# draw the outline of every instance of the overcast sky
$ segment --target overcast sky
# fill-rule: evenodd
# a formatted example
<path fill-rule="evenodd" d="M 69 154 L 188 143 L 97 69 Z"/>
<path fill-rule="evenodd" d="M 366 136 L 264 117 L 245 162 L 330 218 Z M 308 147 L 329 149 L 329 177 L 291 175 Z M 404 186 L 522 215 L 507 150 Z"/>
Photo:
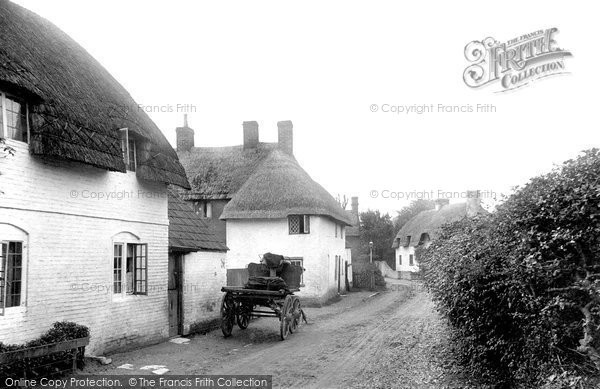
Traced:
<path fill-rule="evenodd" d="M 360 207 L 395 212 L 410 201 L 381 198 L 385 190 L 393 192 L 435 193 L 473 189 L 503 193 L 586 149 L 600 145 L 598 122 L 600 82 L 598 38 L 595 28 L 598 11 L 595 7 L 548 1 L 456 2 L 439 1 L 415 2 L 298 2 L 266 1 L 259 2 L 141 1 L 20 0 L 16 2 L 52 21 L 89 51 L 126 88 L 140 105 L 172 107 L 174 112 L 148 112 L 174 146 L 176 126 L 181 125 L 183 113 L 177 111 L 177 104 L 190 105 L 189 121 L 198 147 L 241 144 L 243 120 L 255 120 L 259 122 L 261 142 L 277 140 L 276 121 L 293 120 L 296 157 L 309 174 L 333 194 L 359 195 Z M 553 27 L 560 29 L 555 38 L 559 47 L 572 51 L 573 57 L 565 59 L 567 75 L 550 77 L 514 92 L 494 93 L 497 88 L 470 89 L 463 83 L 463 71 L 468 64 L 464 56 L 465 44 L 491 36 L 502 42 L 534 31 Z M 383 105 L 461 105 L 494 104 L 496 112 L 400 114 L 382 112 Z M 371 104 L 378 105 L 378 112 L 371 112 Z"/>

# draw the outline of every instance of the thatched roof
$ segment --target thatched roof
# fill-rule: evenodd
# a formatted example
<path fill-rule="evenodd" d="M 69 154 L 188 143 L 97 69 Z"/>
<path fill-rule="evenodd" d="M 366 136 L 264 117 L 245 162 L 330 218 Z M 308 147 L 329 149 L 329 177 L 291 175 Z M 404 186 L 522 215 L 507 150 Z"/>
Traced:
<path fill-rule="evenodd" d="M 278 149 L 273 149 L 255 169 L 225 207 L 220 219 L 284 218 L 290 215 L 301 214 L 326 216 L 350 226 L 351 221 L 346 213 L 332 196 L 321 186 L 313 180 L 300 166 L 294 157 Z"/>
<path fill-rule="evenodd" d="M 463 218 L 467 215 L 467 203 L 459 203 L 457 204 L 451 204 L 442 206 L 439 210 L 432 209 L 421 212 L 408 221 L 400 230 L 394 239 L 393 248 L 404 246 L 418 246 L 425 233 L 432 241 L 437 235 L 437 230 L 444 224 L 459 220 Z M 479 206 L 480 213 L 486 211 Z M 410 235 L 410 241 L 407 239 Z"/>
<path fill-rule="evenodd" d="M 178 161 L 177 155 L 159 129 L 139 107 L 128 93 L 97 61 L 78 44 L 49 21 L 7 0 L 0 0 L 0 89 L 26 97 L 30 103 L 30 152 L 34 154 L 61 158 L 84 163 L 108 170 L 124 172 L 125 168 L 121 150 L 119 129 L 126 128 L 144 144 L 138 151 L 138 168 L 136 174 L 141 178 L 189 187 L 184 170 Z"/>
<path fill-rule="evenodd" d="M 187 200 L 220 199 L 231 199 L 248 179 L 277 146 L 275 143 L 259 143 L 256 148 L 243 150 L 243 146 L 215 147 L 194 147 L 188 152 L 179 152 L 179 158 L 185 169 L 192 187 L 191 191 L 181 192 L 182 197 Z"/>
<path fill-rule="evenodd" d="M 187 203 L 178 197 L 178 194 L 170 188 L 168 202 L 169 232 L 169 246 L 170 250 L 187 252 L 204 250 L 219 251 L 224 251 L 228 249 L 219 239 L 209 225 L 195 213 L 190 204 Z"/>

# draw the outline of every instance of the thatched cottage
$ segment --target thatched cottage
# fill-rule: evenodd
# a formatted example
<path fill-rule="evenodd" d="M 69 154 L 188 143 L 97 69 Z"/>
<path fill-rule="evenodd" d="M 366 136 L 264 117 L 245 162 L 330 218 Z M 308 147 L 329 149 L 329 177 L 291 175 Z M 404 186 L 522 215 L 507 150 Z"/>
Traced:
<path fill-rule="evenodd" d="M 415 252 L 416 247 L 421 245 L 428 247 L 435 238 L 439 228 L 444 224 L 459 220 L 465 217 L 472 217 L 480 213 L 487 212 L 481 205 L 481 201 L 477 191 L 467 191 L 467 201 L 462 203 L 450 204 L 448 199 L 437 199 L 435 202 L 435 209 L 427 210 L 421 212 L 409 220 L 400 230 L 396 236 L 392 247 L 395 248 L 396 264 L 396 271 L 404 273 L 404 276 L 408 276 L 412 273 L 419 272 L 418 259 Z"/>
<path fill-rule="evenodd" d="M 89 326 L 91 333 L 90 353 L 98 353 L 136 344 L 154 342 L 169 336 L 168 282 L 169 246 L 168 184 L 189 188 L 185 172 L 175 152 L 161 132 L 121 85 L 79 45 L 50 22 L 27 10 L 6 0 L 0 0 L 0 134 L 15 151 L 13 157 L 0 151 L 0 238 L 3 246 L 0 267 L 0 343 L 22 343 L 41 335 L 54 321 L 68 320 Z M 221 267 L 222 245 L 212 247 L 214 263 Z"/>
<path fill-rule="evenodd" d="M 336 294 L 344 285 L 342 273 L 346 255 L 344 237 L 346 228 L 351 222 L 347 214 L 330 194 L 304 171 L 293 155 L 293 127 L 290 121 L 278 122 L 278 143 L 259 143 L 258 122 L 243 122 L 243 145 L 224 147 L 194 147 L 194 130 L 186 126 L 177 129 L 177 151 L 192 186 L 192 190 L 184 194 L 184 198 L 194 204 L 196 210 L 219 229 L 221 238 L 230 250 L 228 254 L 228 284 L 239 284 L 244 282 L 247 263 L 258 262 L 262 254 L 269 252 L 282 254 L 305 268 L 300 295 L 307 299 L 311 299 L 321 302 Z"/>
<path fill-rule="evenodd" d="M 208 224 L 196 213 L 190 204 L 180 199 L 176 191 L 170 188 L 169 193 L 169 257 L 168 280 L 169 336 L 186 335 L 194 332 L 203 331 L 215 326 L 216 321 L 220 323 L 220 308 L 219 304 L 222 297 L 221 288 L 226 282 L 226 255 L 227 247 L 221 242 Z"/>

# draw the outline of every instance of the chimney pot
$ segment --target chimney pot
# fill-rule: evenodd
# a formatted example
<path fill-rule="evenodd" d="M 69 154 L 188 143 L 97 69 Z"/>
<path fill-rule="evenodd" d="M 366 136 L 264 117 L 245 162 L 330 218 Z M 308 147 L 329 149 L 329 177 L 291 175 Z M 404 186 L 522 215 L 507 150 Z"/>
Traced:
<path fill-rule="evenodd" d="M 255 121 L 243 121 L 243 150 L 249 149 L 253 149 L 257 148 L 259 141 L 259 134 L 258 123 Z"/>
<path fill-rule="evenodd" d="M 288 121 L 280 121 L 277 123 L 278 129 L 278 147 L 285 152 L 293 156 L 293 126 L 292 121 L 286 120 Z"/>

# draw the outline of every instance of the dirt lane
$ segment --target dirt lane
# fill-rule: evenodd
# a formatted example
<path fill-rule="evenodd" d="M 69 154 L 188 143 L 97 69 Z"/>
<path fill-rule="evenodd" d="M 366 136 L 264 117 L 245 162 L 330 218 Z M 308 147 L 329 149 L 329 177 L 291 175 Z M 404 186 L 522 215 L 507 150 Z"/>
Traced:
<path fill-rule="evenodd" d="M 388 291 L 370 299 L 364 304 L 331 317 L 317 317 L 312 324 L 304 326 L 300 332 L 291 336 L 284 342 L 275 343 L 270 347 L 241 358 L 237 358 L 210 372 L 214 374 L 272 374 L 276 387 L 319 388 L 360 387 L 377 386 L 381 374 L 389 376 L 389 380 L 380 383 L 382 387 L 399 386 L 419 386 L 430 384 L 433 367 L 428 365 L 429 355 L 425 358 L 414 355 L 415 348 L 428 334 L 432 322 L 439 320 L 428 297 L 422 292 L 415 292 L 402 287 L 395 291 Z M 390 353 L 400 373 L 404 369 L 406 374 L 399 375 L 394 372 L 374 372 L 373 368 L 384 353 Z M 418 368 L 426 369 L 425 374 L 417 374 L 417 380 L 413 379 Z M 421 367 L 413 365 L 414 360 L 426 361 Z"/>
<path fill-rule="evenodd" d="M 145 365 L 165 365 L 171 374 L 272 374 L 275 388 L 422 388 L 467 387 L 447 377 L 439 356 L 445 341 L 445 328 L 426 294 L 409 285 L 392 285 L 389 290 L 371 298 L 369 292 L 350 293 L 339 302 L 322 308 L 307 308 L 309 323 L 283 341 L 279 341 L 279 321 L 273 318 L 265 318 L 252 321 L 247 331 L 234 328 L 233 336 L 226 339 L 217 331 L 191 338 L 189 344 L 178 345 L 168 342 L 112 356 L 112 365 L 91 368 L 89 373 L 118 374 L 140 374 L 140 368 Z M 132 364 L 134 369 L 124 370 L 116 367 L 125 363 Z"/>

